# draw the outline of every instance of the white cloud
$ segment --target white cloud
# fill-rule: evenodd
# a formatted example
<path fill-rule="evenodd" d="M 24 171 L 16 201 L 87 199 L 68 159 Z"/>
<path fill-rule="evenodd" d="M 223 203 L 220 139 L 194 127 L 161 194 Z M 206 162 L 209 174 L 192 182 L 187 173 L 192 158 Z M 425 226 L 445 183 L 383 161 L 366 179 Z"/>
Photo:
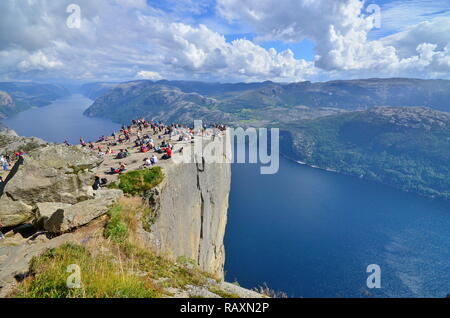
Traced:
<path fill-rule="evenodd" d="M 408 57 L 414 54 L 418 45 L 427 42 L 436 44 L 438 50 L 443 50 L 450 40 L 450 17 L 439 17 L 431 19 L 430 21 L 419 22 L 421 23 L 409 27 L 402 31 L 386 37 L 380 40 L 385 45 L 395 46 L 398 56 L 402 58 Z"/>
<path fill-rule="evenodd" d="M 22 61 L 18 64 L 19 69 L 26 71 L 35 70 L 41 70 L 54 69 L 63 66 L 62 62 L 56 59 L 49 57 L 40 50 L 30 55 L 29 55 L 27 59 Z"/>
<path fill-rule="evenodd" d="M 159 73 L 151 71 L 139 71 L 136 75 L 137 78 L 142 79 L 156 80 L 160 80 L 163 78 Z"/>
<path fill-rule="evenodd" d="M 66 27 L 67 7 L 73 0 L 35 0 L 31 1 L 0 1 L 0 77 L 21 79 L 54 77 L 64 77 L 88 80 L 125 80 L 134 78 L 218 80 L 223 81 L 298 81 L 306 79 L 319 79 L 378 76 L 450 77 L 449 66 L 450 18 L 438 13 L 427 19 L 420 18 L 419 10 L 414 11 L 416 25 L 399 27 L 400 32 L 377 40 L 369 40 L 374 21 L 364 15 L 364 4 L 358 0 L 217 0 L 216 24 L 208 22 L 209 27 L 198 21 L 211 21 L 212 17 L 193 19 L 212 10 L 213 2 L 206 0 L 200 2 L 165 0 L 165 5 L 172 6 L 170 12 L 149 6 L 145 0 L 78 0 L 82 21 L 80 29 L 70 29 Z M 296 42 L 307 37 L 315 42 L 317 55 L 314 62 L 296 58 L 291 50 L 279 51 L 264 48 L 257 43 L 269 40 Z M 222 21 L 228 20 L 229 30 L 245 30 L 257 34 L 254 42 L 242 38 L 228 43 L 223 35 Z M 386 19 L 382 24 L 393 30 L 393 19 L 400 14 L 392 7 L 386 7 Z M 439 8 L 424 0 L 428 11 Z"/>
<path fill-rule="evenodd" d="M 338 74 L 345 77 L 351 74 L 364 74 L 374 76 L 406 75 L 433 76 L 450 77 L 445 67 L 438 69 L 436 65 L 445 66 L 449 51 L 443 49 L 450 42 L 450 33 L 445 31 L 449 26 L 447 17 L 432 23 L 426 22 L 384 40 L 369 40 L 368 35 L 375 25 L 374 17 L 365 15 L 364 3 L 359 0 L 339 0 L 331 2 L 327 0 L 251 0 L 243 2 L 238 0 L 218 0 L 219 13 L 230 21 L 250 25 L 260 40 L 300 41 L 306 37 L 315 41 L 317 54 L 315 66 L 333 74 Z M 430 44 L 438 44 L 432 48 L 433 58 L 425 56 L 423 50 L 426 46 L 419 46 L 430 40 L 435 40 Z M 408 49 L 403 42 L 410 44 Z M 442 28 L 438 32 L 438 25 Z M 383 12 L 381 14 L 383 24 Z"/>

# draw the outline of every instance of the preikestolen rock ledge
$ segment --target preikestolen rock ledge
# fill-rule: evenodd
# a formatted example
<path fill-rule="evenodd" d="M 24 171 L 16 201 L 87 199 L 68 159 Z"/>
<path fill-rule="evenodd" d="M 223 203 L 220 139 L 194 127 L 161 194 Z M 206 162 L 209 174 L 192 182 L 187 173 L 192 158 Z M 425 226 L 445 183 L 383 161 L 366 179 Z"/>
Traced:
<path fill-rule="evenodd" d="M 96 289 L 97 279 L 106 275 L 113 281 L 120 275 L 120 281 L 135 286 L 130 297 L 268 297 L 262 294 L 223 281 L 225 256 L 223 242 L 226 224 L 231 175 L 230 164 L 178 164 L 172 159 L 191 149 L 197 132 L 185 127 L 146 124 L 144 129 L 137 123 L 123 129 L 128 139 L 102 137 L 97 143 L 89 145 L 50 144 L 43 141 L 35 144 L 26 152 L 22 150 L 30 139 L 9 134 L 16 146 L 3 145 L 3 155 L 10 153 L 12 158 L 10 170 L 2 174 L 3 181 L 0 186 L 0 221 L 4 235 L 0 242 L 0 297 L 55 297 L 40 289 L 39 280 L 41 276 L 55 275 L 54 288 L 59 297 L 121 297 L 121 283 Z M 134 139 L 143 135 L 151 138 L 155 151 L 177 133 L 184 137 L 170 145 L 172 155 L 165 159 L 166 153 L 152 166 L 147 165 L 143 162 L 150 155 L 139 146 L 133 146 Z M 65 265 L 67 261 L 81 265 L 85 282 L 93 293 L 80 295 L 64 286 L 59 291 L 60 279 L 67 276 Z M 118 165 L 128 168 L 113 173 L 110 168 Z M 127 156 L 117 157 L 126 148 Z"/>

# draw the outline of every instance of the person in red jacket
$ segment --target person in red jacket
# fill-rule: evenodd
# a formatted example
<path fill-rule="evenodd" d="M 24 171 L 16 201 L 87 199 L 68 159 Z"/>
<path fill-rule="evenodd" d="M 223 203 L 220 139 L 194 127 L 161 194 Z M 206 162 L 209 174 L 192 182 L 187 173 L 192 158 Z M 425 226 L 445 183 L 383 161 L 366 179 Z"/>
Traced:
<path fill-rule="evenodd" d="M 172 157 L 172 152 L 171 148 L 168 147 L 164 150 L 166 150 L 167 156 L 169 159 Z"/>

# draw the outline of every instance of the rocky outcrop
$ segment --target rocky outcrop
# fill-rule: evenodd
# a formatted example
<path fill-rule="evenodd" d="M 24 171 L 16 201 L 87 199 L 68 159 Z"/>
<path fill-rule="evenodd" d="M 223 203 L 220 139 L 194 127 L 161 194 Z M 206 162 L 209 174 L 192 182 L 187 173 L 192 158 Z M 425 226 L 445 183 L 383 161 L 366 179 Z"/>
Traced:
<path fill-rule="evenodd" d="M 4 91 L 1 91 L 0 89 L 0 118 L 2 118 L 7 117 L 3 114 L 6 113 L 7 113 L 14 109 L 15 105 L 15 104 L 12 98 L 9 94 Z"/>
<path fill-rule="evenodd" d="M 231 167 L 229 163 L 217 164 L 197 164 L 193 163 L 181 164 L 173 164 L 164 166 L 164 181 L 155 189 L 147 194 L 147 199 L 155 212 L 147 222 L 151 223 L 149 232 L 144 233 L 147 240 L 158 252 L 173 257 L 184 256 L 196 261 L 200 268 L 221 278 L 224 276 L 224 265 L 225 255 L 223 242 L 227 218 L 228 200 L 231 178 Z"/>
<path fill-rule="evenodd" d="M 63 233 L 87 224 L 91 221 L 107 213 L 110 207 L 115 204 L 116 200 L 122 195 L 122 191 L 118 190 L 97 190 L 98 197 L 94 199 L 84 201 L 74 205 L 58 206 L 53 205 L 55 209 L 51 215 L 51 216 L 44 220 L 43 225 L 45 230 L 51 233 L 60 234 L 58 233 Z"/>
<path fill-rule="evenodd" d="M 96 169 L 103 160 L 90 151 L 74 147 L 69 147 L 62 145 L 50 145 L 36 150 L 24 156 L 16 163 L 0 189 L 0 222 L 6 227 L 16 226 L 34 217 L 35 210 L 37 210 L 39 203 L 62 203 L 74 205 L 80 202 L 94 198 L 90 185 L 91 185 Z"/>

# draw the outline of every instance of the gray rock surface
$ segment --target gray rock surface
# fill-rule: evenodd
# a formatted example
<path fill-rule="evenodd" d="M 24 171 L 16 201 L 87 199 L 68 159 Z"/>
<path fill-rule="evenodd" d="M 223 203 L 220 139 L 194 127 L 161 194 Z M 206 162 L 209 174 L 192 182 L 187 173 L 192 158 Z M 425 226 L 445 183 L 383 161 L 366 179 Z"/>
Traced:
<path fill-rule="evenodd" d="M 174 257 L 184 256 L 196 261 L 201 269 L 223 278 L 225 254 L 223 241 L 227 219 L 228 201 L 231 178 L 231 167 L 230 163 L 216 164 L 172 163 L 164 165 L 163 171 L 165 176 L 163 182 L 155 189 L 148 194 L 148 200 L 156 214 L 149 232 L 144 232 L 145 239 L 157 252 Z"/>
<path fill-rule="evenodd" d="M 103 160 L 91 151 L 63 145 L 49 145 L 32 151 L 16 163 L 6 180 L 6 184 L 0 188 L 0 222 L 7 226 L 17 226 L 32 217 L 31 209 L 36 209 L 38 203 L 57 203 L 76 204 L 82 201 L 94 198 L 90 190 L 94 178 L 95 170 Z"/>
<path fill-rule="evenodd" d="M 116 203 L 117 199 L 121 196 L 121 192 L 115 191 L 110 192 L 106 190 L 97 192 L 104 192 L 102 197 L 90 200 L 87 200 L 74 205 L 65 206 L 60 206 L 49 218 L 44 221 L 44 229 L 49 232 L 59 234 L 87 224 L 93 220 L 107 213 L 110 207 Z"/>
<path fill-rule="evenodd" d="M 244 288 L 231 283 L 225 282 L 221 282 L 218 286 L 221 290 L 227 293 L 236 295 L 240 298 L 260 298 L 264 297 L 263 295 L 254 291 L 247 289 Z"/>
<path fill-rule="evenodd" d="M 45 202 L 43 203 L 37 203 L 36 217 L 39 221 L 43 221 L 49 218 L 59 209 L 63 209 L 71 206 L 70 204 L 58 202 Z"/>

